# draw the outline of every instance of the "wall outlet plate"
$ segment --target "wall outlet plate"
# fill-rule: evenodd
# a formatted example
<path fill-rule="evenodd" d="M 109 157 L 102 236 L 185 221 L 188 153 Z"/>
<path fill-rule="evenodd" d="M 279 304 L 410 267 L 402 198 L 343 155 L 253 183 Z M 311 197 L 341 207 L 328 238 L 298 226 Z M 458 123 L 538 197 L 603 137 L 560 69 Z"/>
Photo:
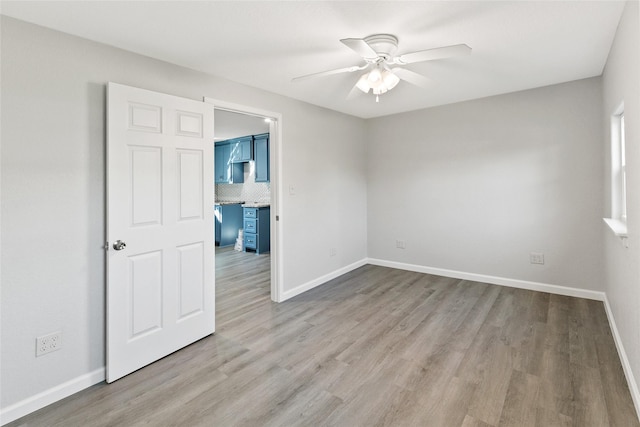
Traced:
<path fill-rule="evenodd" d="M 62 347 L 61 332 L 59 331 L 47 335 L 41 336 L 36 338 L 36 357 L 58 350 Z"/>
<path fill-rule="evenodd" d="M 534 252 L 530 253 L 530 263 L 532 264 L 536 264 L 543 265 L 544 263 L 544 254 L 542 253 L 537 253 Z"/>

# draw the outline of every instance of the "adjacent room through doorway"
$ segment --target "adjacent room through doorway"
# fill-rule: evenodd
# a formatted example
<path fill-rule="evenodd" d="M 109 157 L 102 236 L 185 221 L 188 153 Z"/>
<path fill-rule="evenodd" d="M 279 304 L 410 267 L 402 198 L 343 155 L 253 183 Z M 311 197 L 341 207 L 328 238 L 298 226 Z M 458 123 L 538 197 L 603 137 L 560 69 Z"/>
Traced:
<path fill-rule="evenodd" d="M 242 112 L 216 108 L 215 115 L 215 189 L 214 193 L 215 207 L 215 234 L 217 311 L 226 311 L 251 303 L 252 298 L 263 297 L 271 292 L 271 250 L 275 233 L 271 232 L 271 216 L 276 214 L 271 208 L 272 196 L 270 166 L 271 142 L 270 137 L 271 119 Z M 234 280 L 217 280 L 230 278 Z"/>

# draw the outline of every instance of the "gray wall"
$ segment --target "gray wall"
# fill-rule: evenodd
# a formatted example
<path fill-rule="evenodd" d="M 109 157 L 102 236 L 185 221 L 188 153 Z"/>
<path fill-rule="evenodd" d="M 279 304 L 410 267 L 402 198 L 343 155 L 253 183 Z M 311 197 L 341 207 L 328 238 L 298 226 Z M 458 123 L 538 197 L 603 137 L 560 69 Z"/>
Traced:
<path fill-rule="evenodd" d="M 282 210 L 285 260 L 283 275 L 287 291 L 366 258 L 366 183 L 364 153 L 364 121 L 173 65 L 8 18 L 2 16 L 2 105 L 1 223 L 2 249 L 1 354 L 1 408 L 104 367 L 104 240 L 105 84 L 110 81 L 199 100 L 205 96 L 283 114 L 283 184 L 297 187 L 296 196 L 284 195 Z M 63 332 L 63 349 L 35 359 L 35 337 L 58 330 Z M 337 249 L 337 256 L 329 258 L 329 245 Z"/>
<path fill-rule="evenodd" d="M 624 247 L 620 239 L 614 235 L 608 227 L 601 226 L 604 242 L 605 268 L 605 288 L 623 345 L 636 381 L 632 386 L 638 392 L 637 382 L 640 378 L 640 203 L 640 11 L 637 2 L 628 2 L 622 16 L 603 76 L 603 94 L 604 104 L 603 115 L 604 129 L 602 133 L 606 188 L 603 216 L 611 216 L 611 167 L 610 118 L 620 103 L 624 101 L 625 112 L 627 165 L 627 202 L 628 248 Z"/>
<path fill-rule="evenodd" d="M 372 258 L 483 275 L 602 291 L 602 198 L 603 176 L 601 130 L 601 90 L 600 77 L 386 117 L 368 123 L 368 255 Z M 545 265 L 531 265 L 529 259 L 530 252 L 543 252 L 545 257 Z M 407 249 L 396 249 L 396 240 L 405 240 Z"/>

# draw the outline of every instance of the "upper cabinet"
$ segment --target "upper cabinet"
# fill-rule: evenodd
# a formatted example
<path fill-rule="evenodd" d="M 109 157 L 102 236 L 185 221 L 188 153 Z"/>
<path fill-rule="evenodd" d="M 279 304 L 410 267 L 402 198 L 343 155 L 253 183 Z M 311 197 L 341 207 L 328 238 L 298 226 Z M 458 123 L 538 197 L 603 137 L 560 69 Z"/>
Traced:
<path fill-rule="evenodd" d="M 246 137 L 238 138 L 229 140 L 231 151 L 231 163 L 242 163 L 247 162 L 253 160 L 253 148 L 252 139 L 251 135 Z"/>
<path fill-rule="evenodd" d="M 269 169 L 269 134 L 254 135 L 254 148 L 255 170 L 255 182 L 269 182 L 270 178 Z"/>
<path fill-rule="evenodd" d="M 244 163 L 255 160 L 255 182 L 269 182 L 270 178 L 269 169 L 269 133 L 248 136 L 221 141 L 215 143 L 215 183 L 244 183 Z"/>
<path fill-rule="evenodd" d="M 228 141 L 223 141 L 215 144 L 214 157 L 215 155 L 215 183 L 244 183 L 244 172 L 243 163 L 235 163 L 231 162 L 232 146 Z"/>
<path fill-rule="evenodd" d="M 225 149 L 225 145 L 216 144 L 214 149 L 215 169 L 214 173 L 215 177 L 215 183 L 219 183 L 224 182 L 225 174 L 225 164 L 224 159 Z"/>

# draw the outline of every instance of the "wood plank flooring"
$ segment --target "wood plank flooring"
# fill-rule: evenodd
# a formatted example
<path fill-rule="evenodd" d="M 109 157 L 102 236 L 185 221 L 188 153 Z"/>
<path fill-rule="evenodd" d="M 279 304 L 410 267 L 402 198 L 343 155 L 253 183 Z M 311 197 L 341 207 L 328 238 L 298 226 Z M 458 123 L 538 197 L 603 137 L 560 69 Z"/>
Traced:
<path fill-rule="evenodd" d="M 477 426 L 639 426 L 602 304 L 598 302 L 372 266 L 365 266 L 279 305 L 269 301 L 269 256 L 240 253 L 229 249 L 218 249 L 217 262 L 217 333 L 109 385 L 101 383 L 10 424 L 14 426 Z"/>

